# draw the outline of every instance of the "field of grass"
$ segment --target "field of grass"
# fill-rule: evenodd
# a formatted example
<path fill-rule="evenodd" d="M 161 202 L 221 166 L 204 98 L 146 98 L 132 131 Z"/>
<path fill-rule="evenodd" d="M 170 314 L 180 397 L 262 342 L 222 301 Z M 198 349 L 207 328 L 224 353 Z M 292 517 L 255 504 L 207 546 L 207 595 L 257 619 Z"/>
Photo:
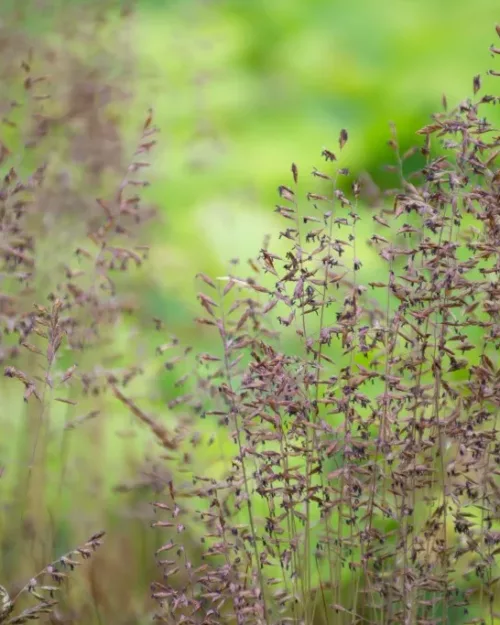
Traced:
<path fill-rule="evenodd" d="M 170 431 L 183 426 L 193 429 L 186 446 L 194 472 L 222 479 L 230 467 L 236 446 L 214 416 L 186 423 L 170 401 L 181 394 L 174 381 L 192 365 L 183 361 L 172 371 L 159 347 L 174 335 L 197 353 L 219 350 L 214 333 L 192 321 L 200 313 L 198 272 L 221 278 L 235 270 L 231 259 L 240 258 L 238 273 L 247 274 L 269 234 L 273 253 L 285 256 L 290 242 L 278 236 L 283 222 L 275 211 L 279 185 L 292 183 L 291 163 L 299 166 L 298 196 L 319 188 L 309 172 L 323 166 L 322 149 L 337 150 L 340 129 L 349 129 L 349 140 L 342 153 L 342 165 L 364 180 L 359 207 L 356 258 L 363 264 L 362 281 L 377 282 L 387 266 L 367 240 L 374 232 L 373 213 L 383 200 L 383 191 L 400 185 L 399 177 L 382 166 L 395 163 L 389 122 L 395 122 L 401 153 L 422 140 L 414 133 L 442 108 L 443 93 L 451 109 L 473 94 L 472 76 L 481 74 L 484 93 L 499 91 L 487 73 L 494 61 L 488 53 L 498 12 L 497 0 L 475 2 L 366 0 L 344 3 L 328 0 L 195 0 L 138 2 L 131 14 L 120 17 L 117 3 L 29 1 L 3 4 L 0 15 L 1 114 L 19 125 L 3 124 L 0 140 L 13 156 L 0 160 L 2 178 L 14 167 L 25 177 L 46 159 L 48 184 L 34 196 L 36 209 L 28 227 L 36 234 L 36 270 L 27 283 L 11 274 L 7 256 L 0 280 L 0 364 L 24 371 L 44 388 L 41 401 L 23 399 L 23 380 L 6 377 L 0 381 L 0 538 L 0 582 L 13 597 L 45 565 L 104 529 L 104 544 L 73 578 L 50 622 L 126 625 L 149 623 L 158 604 L 150 598 L 150 583 L 161 578 L 154 553 L 166 540 L 150 527 L 156 518 L 151 502 L 163 499 L 174 470 L 167 449 L 159 447 L 151 429 L 107 388 L 110 374 L 121 379 L 132 368 L 125 395 Z M 153 206 L 156 215 L 142 224 L 130 223 L 135 245 L 150 246 L 145 263 L 112 274 L 118 291 L 135 312 L 100 317 L 88 331 L 95 343 L 78 355 L 64 344 L 51 370 L 56 380 L 77 364 L 74 382 L 49 387 L 45 337 L 29 338 L 14 361 L 11 350 L 19 336 L 9 328 L 10 305 L 25 319 L 36 303 L 52 311 L 50 295 L 69 279 L 64 264 L 74 270 L 85 266 L 85 258 L 74 255 L 75 248 L 88 248 L 87 234 L 100 223 L 96 197 L 112 202 L 137 148 L 147 140 L 140 135 L 150 107 L 158 132 L 154 149 L 139 157 L 152 165 L 134 178 L 146 178 L 150 185 L 139 191 L 145 207 Z M 42 75 L 48 78 L 39 87 L 51 94 L 48 102 L 27 96 L 22 81 Z M 186 541 L 195 559 L 203 529 L 193 517 Z M 299 355 L 301 348 L 292 328 L 281 337 L 283 351 Z M 95 310 L 89 298 L 78 313 L 83 328 Z M 86 287 L 95 294 L 101 276 L 97 260 Z M 418 153 L 405 164 L 405 177 L 424 164 Z M 469 336 L 478 342 L 470 358 L 478 364 L 481 333 L 476 327 Z M 16 97 L 22 106 L 10 112 L 8 102 Z M 348 570 L 340 575 L 347 589 L 352 581 Z M 43 131 L 38 107 L 50 121 Z M 334 324 L 334 312 L 326 312 L 324 322 Z M 457 371 L 453 380 L 465 380 L 466 372 Z M 273 275 L 261 278 L 272 289 Z M 499 121 L 498 111 L 493 111 L 489 122 Z M 378 380 L 373 395 L 384 389 Z M 24 147 L 31 138 L 36 147 Z"/>

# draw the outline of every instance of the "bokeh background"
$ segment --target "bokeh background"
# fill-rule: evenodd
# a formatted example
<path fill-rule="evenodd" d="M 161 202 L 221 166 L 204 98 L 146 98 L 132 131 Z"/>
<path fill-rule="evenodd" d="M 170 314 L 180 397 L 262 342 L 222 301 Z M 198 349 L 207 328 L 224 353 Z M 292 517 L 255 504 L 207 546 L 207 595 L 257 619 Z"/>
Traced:
<path fill-rule="evenodd" d="M 278 248 L 279 221 L 273 212 L 278 184 L 289 183 L 291 162 L 297 163 L 304 186 L 324 147 L 336 150 L 340 128 L 347 128 L 350 139 L 344 154 L 345 166 L 366 178 L 366 205 L 378 201 L 380 192 L 397 184 L 382 165 L 392 162 L 389 123 L 395 122 L 402 151 L 417 143 L 416 131 L 441 109 L 443 93 L 451 106 L 472 95 L 472 76 L 482 73 L 485 93 L 494 89 L 485 72 L 493 65 L 487 48 L 494 40 L 494 24 L 500 16 L 498 0 L 138 0 L 133 7 L 109 1 L 2 1 L 0 8 L 2 99 L 15 96 L 19 89 L 16 71 L 31 49 L 42 73 L 48 73 L 55 95 L 54 114 L 71 104 L 72 146 L 57 128 L 49 152 L 55 182 L 70 179 L 76 203 L 68 221 L 54 219 L 53 234 L 70 231 L 73 238 L 83 237 L 78 218 L 95 196 L 106 195 L 119 172 L 129 161 L 148 108 L 153 107 L 155 124 L 161 129 L 143 197 L 159 211 L 155 223 L 140 234 L 152 246 L 147 267 L 122 278 L 122 287 L 140 303 L 137 322 L 125 322 L 114 330 L 107 357 L 118 349 L 122 362 L 148 361 L 160 341 L 151 318 L 161 318 L 166 332 L 204 352 L 213 341 L 191 322 L 197 311 L 195 273 L 221 275 L 235 256 L 243 263 L 257 255 L 266 234 Z M 0 527 L 0 582 L 13 589 L 49 557 L 70 548 L 101 527 L 110 533 L 105 547 L 75 581 L 60 614 L 69 622 L 128 624 L 149 622 L 154 606 L 148 599 L 150 583 L 157 575 L 153 554 L 162 538 L 150 529 L 152 501 L 164 485 L 155 476 L 165 471 L 151 436 L 115 400 L 101 399 L 104 415 L 69 431 L 63 426 L 79 414 L 55 408 L 35 499 L 27 516 L 18 502 L 29 445 L 29 410 L 9 381 L 0 382 L 1 411 L 0 464 L 4 470 L 0 485 L 2 505 Z M 134 388 L 135 399 L 147 401 L 166 424 L 172 419 L 166 401 L 173 378 L 155 361 Z M 221 442 L 199 453 L 199 466 L 219 464 L 221 472 L 229 456 Z M 78 185 L 78 166 L 92 167 L 96 166 L 95 188 Z M 16 133 L 5 127 L 2 137 L 15 151 Z M 359 254 L 377 272 L 377 262 L 366 247 Z M 30 155 L 20 158 L 20 167 L 30 168 Z M 47 240 L 45 254 L 53 253 L 55 240 Z M 52 200 L 60 203 L 65 194 L 58 192 Z M 216 426 L 209 422 L 202 425 L 208 433 Z M 49 510 L 48 522 L 37 524 Z"/>

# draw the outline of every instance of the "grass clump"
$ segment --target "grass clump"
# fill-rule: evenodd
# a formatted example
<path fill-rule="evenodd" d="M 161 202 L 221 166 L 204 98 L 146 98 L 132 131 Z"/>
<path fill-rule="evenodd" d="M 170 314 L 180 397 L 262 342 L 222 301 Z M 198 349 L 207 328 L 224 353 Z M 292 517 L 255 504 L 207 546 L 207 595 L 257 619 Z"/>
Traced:
<path fill-rule="evenodd" d="M 96 622 L 115 612 L 101 571 L 112 573 L 117 545 L 113 538 L 82 569 L 87 588 L 74 584 L 70 595 L 55 592 L 80 560 L 87 560 L 102 541 L 104 524 L 109 529 L 109 494 L 101 483 L 106 477 L 107 462 L 94 462 L 94 458 L 106 458 L 102 420 L 110 414 L 103 391 L 112 382 L 118 389 L 134 380 L 137 367 L 123 367 L 123 354 L 117 352 L 118 337 L 135 306 L 135 296 L 123 276 L 129 269 L 140 268 L 149 251 L 140 241 L 145 225 L 157 211 L 142 202 L 138 192 L 147 185 L 142 175 L 157 131 L 148 113 L 127 163 L 120 112 L 129 95 L 120 64 L 111 57 L 107 45 L 110 23 L 109 4 L 92 3 L 58 12 L 54 37 L 28 35 L 14 14 L 7 13 L 0 27 L 0 44 L 4 53 L 1 70 L 4 93 L 1 109 L 2 129 L 0 136 L 0 351 L 2 411 L 0 543 L 0 622 L 11 624 L 39 620 L 54 622 Z M 94 457 L 82 472 L 82 451 L 86 442 Z M 122 621 L 129 619 L 132 608 L 122 601 Z M 119 536 L 120 553 L 127 553 L 127 544 Z M 81 536 L 92 537 L 77 549 Z M 53 562 L 55 553 L 67 554 Z M 23 599 L 35 598 L 34 606 Z"/>
<path fill-rule="evenodd" d="M 499 483 L 500 445 L 498 441 L 500 316 L 500 190 L 497 166 L 500 138 L 484 111 L 499 102 L 498 96 L 482 95 L 480 77 L 473 78 L 473 95 L 452 110 L 433 115 L 432 123 L 418 131 L 423 144 L 402 155 L 394 128 L 389 143 L 394 152 L 397 189 L 385 192 L 380 205 L 369 210 L 362 203 L 363 189 L 343 160 L 343 149 L 349 139 L 346 129 L 340 132 L 337 149 L 322 151 L 325 165 L 312 173 L 318 188 L 307 193 L 297 165 L 292 165 L 290 182 L 279 187 L 277 211 L 284 224 L 279 236 L 288 245 L 284 253 L 268 239 L 248 269 L 232 266 L 225 277 L 199 276 L 205 290 L 198 297 L 204 313 L 196 323 L 219 336 L 219 351 L 198 355 L 194 374 L 186 377 L 186 365 L 175 388 L 192 387 L 183 395 L 175 389 L 171 404 L 193 428 L 200 419 L 215 419 L 219 427 L 214 437 L 229 438 L 235 447 L 228 471 L 191 468 L 193 437 L 182 448 L 180 470 L 188 476 L 170 481 L 168 499 L 155 504 L 162 518 L 153 524 L 169 535 L 157 554 L 165 578 L 152 589 L 162 608 L 158 618 L 165 623 L 326 623 L 414 624 L 419 623 L 494 622 L 498 619 Z M 375 262 L 384 261 L 383 272 L 361 263 L 358 256 L 367 238 Z M 408 175 L 406 161 L 418 153 L 424 165 Z M 195 549 L 185 538 L 197 527 L 203 537 Z M 179 355 L 165 364 L 177 368 Z"/>

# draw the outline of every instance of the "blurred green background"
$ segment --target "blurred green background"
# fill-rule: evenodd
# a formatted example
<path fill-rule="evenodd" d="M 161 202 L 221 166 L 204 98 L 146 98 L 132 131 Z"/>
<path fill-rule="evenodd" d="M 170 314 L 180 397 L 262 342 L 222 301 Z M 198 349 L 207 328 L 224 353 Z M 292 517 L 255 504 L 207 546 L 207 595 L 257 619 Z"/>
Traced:
<path fill-rule="evenodd" d="M 429 121 L 431 113 L 439 111 L 444 92 L 451 107 L 472 94 L 472 76 L 490 68 L 488 48 L 495 35 L 493 27 L 499 11 L 495 0 L 464 1 L 354 1 L 345 3 L 329 0 L 217 1 L 142 3 L 131 37 L 137 57 L 137 112 L 152 104 L 163 135 L 155 157 L 151 198 L 161 206 L 165 216 L 158 249 L 159 288 L 155 289 L 157 301 L 150 302 L 155 312 L 168 310 L 173 324 L 185 319 L 184 310 L 192 306 L 192 275 L 201 270 L 213 272 L 235 255 L 245 260 L 256 253 L 266 233 L 277 233 L 278 226 L 272 212 L 278 184 L 290 182 L 289 165 L 296 161 L 303 181 L 314 166 L 320 166 L 322 147 L 336 149 L 339 128 L 347 128 L 351 136 L 344 162 L 355 172 L 366 171 L 381 186 L 390 187 L 397 183 L 382 171 L 382 165 L 394 161 L 388 146 L 389 122 L 395 122 L 403 151 L 416 143 L 415 131 Z"/>
<path fill-rule="evenodd" d="M 116 330 L 115 346 L 123 351 L 123 360 L 150 359 L 159 340 L 150 318 L 161 318 L 168 332 L 201 351 L 211 349 L 212 339 L 191 323 L 197 312 L 195 273 L 221 275 L 234 256 L 244 261 L 257 255 L 265 235 L 272 235 L 271 249 L 282 249 L 278 239 L 280 224 L 273 211 L 278 184 L 289 184 L 291 162 L 297 163 L 303 190 L 316 190 L 310 174 L 313 166 L 320 166 L 322 148 L 336 149 L 340 128 L 348 128 L 350 138 L 342 160 L 354 173 L 366 172 L 382 190 L 398 183 L 381 168 L 394 157 L 386 144 L 390 136 L 389 122 L 395 122 L 402 151 L 417 143 L 415 131 L 430 121 L 430 114 L 441 110 L 443 93 L 451 107 L 472 94 L 472 76 L 482 74 L 485 93 L 494 89 L 485 73 L 493 65 L 488 50 L 499 14 L 498 0 L 243 0 L 141 0 L 125 20 L 117 19 L 123 5 L 105 2 L 109 21 L 93 42 L 95 22 L 85 22 L 85 4 L 93 11 L 98 4 L 42 0 L 20 3 L 3 0 L 0 16 L 4 30 L 15 27 L 25 37 L 9 58 L 44 40 L 61 51 L 71 38 L 82 63 L 97 68 L 132 95 L 113 109 L 125 136 L 124 159 L 130 158 L 147 110 L 152 107 L 161 132 L 148 175 L 151 185 L 142 195 L 159 209 L 159 219 L 143 238 L 152 244 L 148 266 L 124 280 L 140 301 L 140 327 L 126 323 Z M 83 424 L 77 434 L 61 431 L 69 413 L 55 407 L 42 498 L 50 509 L 53 541 L 43 545 L 43 554 L 60 553 L 103 526 L 111 535 L 96 567 L 89 569 L 77 592 L 81 622 L 146 623 L 154 606 L 148 601 L 148 585 L 156 574 L 153 553 L 161 538 L 149 529 L 155 484 L 146 478 L 153 465 L 160 471 L 152 438 L 115 402 L 108 400 L 105 420 Z M 26 527 L 12 513 L 19 477 L 16 469 L 23 456 L 26 408 L 12 385 L 1 382 L 2 403 L 9 408 L 0 417 L 6 435 L 0 445 L 5 474 L 0 483 L 3 494 L 1 582 L 8 586 L 33 567 Z M 134 387 L 135 397 L 154 405 L 161 419 L 170 423 L 165 398 L 173 379 L 155 363 L 147 370 L 151 375 Z M 222 471 L 229 452 L 217 444 L 198 459 L 201 464 L 218 464 Z M 372 262 L 370 269 L 376 275 L 377 261 L 368 248 L 360 250 L 361 259 Z M 62 91 L 72 72 L 58 75 Z"/>

